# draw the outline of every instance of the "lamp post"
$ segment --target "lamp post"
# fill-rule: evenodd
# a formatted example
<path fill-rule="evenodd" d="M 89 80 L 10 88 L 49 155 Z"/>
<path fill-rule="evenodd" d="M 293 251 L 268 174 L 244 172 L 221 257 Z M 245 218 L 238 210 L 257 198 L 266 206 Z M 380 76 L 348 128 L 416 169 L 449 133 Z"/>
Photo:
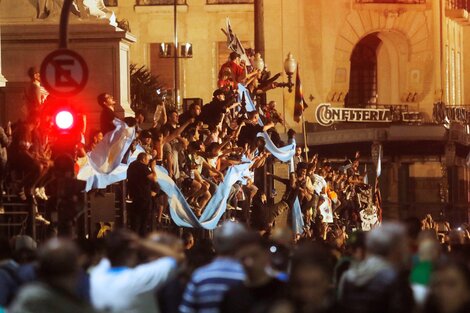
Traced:
<path fill-rule="evenodd" d="M 277 86 L 283 88 L 287 87 L 289 92 L 291 93 L 292 91 L 292 87 L 295 85 L 292 81 L 292 76 L 295 71 L 297 66 L 297 62 L 294 58 L 292 54 L 289 52 L 284 62 L 284 70 L 287 75 L 288 79 L 288 81 L 287 82 L 277 83 Z"/>
<path fill-rule="evenodd" d="M 259 71 L 263 71 L 265 67 L 265 63 L 263 59 L 262 58 L 260 53 L 256 53 L 253 60 L 253 63 L 252 63 L 255 69 L 258 69 Z"/>
<path fill-rule="evenodd" d="M 174 99 L 177 109 L 180 110 L 180 105 L 178 91 L 179 84 L 178 77 L 178 45 L 177 21 L 177 0 L 173 0 L 173 6 L 174 38 Z"/>

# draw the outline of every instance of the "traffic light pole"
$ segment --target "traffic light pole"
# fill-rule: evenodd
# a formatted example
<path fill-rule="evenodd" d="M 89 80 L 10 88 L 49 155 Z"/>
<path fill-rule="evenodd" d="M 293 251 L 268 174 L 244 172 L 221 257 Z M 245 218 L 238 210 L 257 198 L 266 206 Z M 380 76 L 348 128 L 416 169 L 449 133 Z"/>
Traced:
<path fill-rule="evenodd" d="M 69 142 L 62 142 L 63 146 L 56 147 L 56 153 L 58 153 L 54 159 L 54 174 L 56 183 L 55 206 L 57 214 L 58 231 L 60 235 L 71 236 L 77 235 L 77 228 L 76 230 L 77 219 L 80 215 L 85 207 L 83 197 L 81 197 L 81 191 L 83 183 L 76 180 L 74 173 L 75 153 L 75 141 L 72 135 Z M 59 36 L 59 49 L 68 49 L 68 30 L 69 18 L 73 0 L 64 0 L 60 17 Z M 87 214 L 85 210 L 84 219 L 86 224 Z"/>
<path fill-rule="evenodd" d="M 60 31 L 59 44 L 59 48 L 67 48 L 68 46 L 68 24 L 70 12 L 73 1 L 74 0 L 64 0 L 64 5 L 63 3 L 60 19 L 60 26 L 59 33 Z"/>

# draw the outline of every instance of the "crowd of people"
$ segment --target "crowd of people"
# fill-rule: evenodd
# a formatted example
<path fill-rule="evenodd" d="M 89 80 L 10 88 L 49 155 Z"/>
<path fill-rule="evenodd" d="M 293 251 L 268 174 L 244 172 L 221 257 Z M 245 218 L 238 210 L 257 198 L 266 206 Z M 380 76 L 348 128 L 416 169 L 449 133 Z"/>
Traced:
<path fill-rule="evenodd" d="M 233 185 L 227 202 L 229 210 L 224 218 L 234 218 L 267 232 L 271 229 L 275 217 L 284 210 L 293 206 L 295 199 L 299 198 L 307 226 L 307 234 L 334 220 L 343 220 L 349 223 L 339 228 L 361 229 L 360 214 L 367 209 L 373 215 L 377 213 L 377 206 L 371 204 L 374 200 L 370 186 L 362 184 L 362 177 L 358 171 L 358 158 L 340 170 L 334 170 L 328 162 L 319 162 L 316 156 L 309 162 L 303 162 L 301 147 L 297 147 L 289 177 L 280 178 L 264 170 L 266 162 L 270 164 L 276 160 L 266 148 L 264 139 L 256 136 L 261 132 L 267 132 L 276 146 L 280 147 L 286 144 L 280 138 L 274 126 L 285 123 L 277 111 L 275 102 L 257 101 L 268 90 L 277 87 L 275 78 L 270 78 L 268 73 L 253 69 L 240 60 L 240 55 L 232 51 L 228 60 L 220 69 L 218 87 L 213 94 L 213 99 L 207 104 L 192 103 L 186 111 L 180 114 L 175 110 L 168 110 L 162 102 L 158 104 L 152 121 L 145 121 L 146 112 L 137 111 L 134 118 L 125 118 L 127 124 L 137 129 L 137 137 L 132 149 L 139 145 L 145 152 L 128 169 L 129 196 L 134 203 L 129 207 L 128 214 L 131 228 L 142 235 L 148 232 L 155 212 L 159 224 L 169 209 L 166 194 L 160 191 L 152 169 L 157 165 L 164 167 L 180 189 L 197 216 L 201 215 L 230 166 L 251 161 L 249 174 Z M 47 186 L 54 178 L 53 146 L 56 139 L 48 108 L 54 106 L 54 100 L 41 85 L 39 71 L 33 67 L 28 72 L 31 81 L 25 90 L 26 119 L 0 129 L 1 148 L 0 187 L 2 191 L 14 181 L 18 182 L 16 190 L 20 200 L 32 202 L 36 208 L 38 199 L 47 200 L 51 191 Z M 79 126 L 80 136 L 77 141 L 76 158 L 82 158 L 96 147 L 106 134 L 114 130 L 117 116 L 115 109 L 116 102 L 111 94 L 103 93 L 97 97 L 98 104 L 102 109 L 99 128 L 89 131 L 89 138 L 85 141 L 86 115 L 80 114 Z M 280 202 L 273 205 L 264 187 L 265 174 L 286 184 L 286 191 Z M 245 97 L 240 100 L 237 90 L 238 84 L 245 85 L 256 107 L 248 108 Z M 35 219 L 46 224 L 50 222 L 35 209 Z M 295 131 L 289 130 L 288 145 L 295 139 Z M 371 224 L 376 224 L 380 221 L 375 218 Z"/>
<path fill-rule="evenodd" d="M 219 74 L 218 88 L 214 91 L 212 100 L 204 106 L 194 101 L 181 115 L 175 110 L 166 108 L 163 102 L 158 104 L 152 121 L 145 121 L 145 113 L 138 111 L 130 124 L 136 126 L 138 133 L 135 145 L 139 145 L 144 151 L 129 168 L 127 176 L 129 195 L 134 204 L 128 208 L 130 228 L 142 235 L 150 230 L 151 221 L 155 215 L 159 224 L 170 208 L 167 197 L 159 188 L 153 168 L 157 165 L 164 167 L 184 195 L 196 216 L 200 216 L 230 167 L 234 165 L 250 162 L 249 172 L 232 186 L 227 202 L 228 209 L 224 219 L 236 219 L 269 234 L 276 217 L 286 210 L 292 209 L 297 198 L 300 203 L 305 222 L 305 236 L 326 236 L 330 234 L 334 237 L 355 229 L 368 229 L 380 223 L 380 200 L 375 189 L 364 183 L 365 173 L 359 173 L 359 154 L 337 167 L 315 155 L 308 161 L 303 159 L 302 147 L 298 146 L 292 161 L 289 177 L 279 177 L 265 170 L 265 166 L 277 161 L 267 148 L 265 140 L 257 135 L 265 131 L 277 148 L 293 143 L 296 135 L 294 130 L 289 129 L 287 142 L 283 142 L 276 130 L 275 125 L 286 125 L 278 111 L 274 101 L 262 101 L 260 97 L 268 90 L 277 87 L 275 80 L 264 72 L 248 67 L 236 52 L 232 52 L 227 63 L 222 64 Z M 103 135 L 114 129 L 115 109 L 116 102 L 110 94 L 104 93 L 98 96 L 98 103 L 102 107 L 100 131 L 93 131 L 89 146 L 93 148 Z M 265 175 L 284 184 L 286 190 L 280 202 L 273 203 L 272 194 L 265 189 Z M 237 91 L 239 84 L 246 86 L 250 96 L 240 97 Z M 254 107 L 247 106 L 248 98 L 253 99 Z"/>
<path fill-rule="evenodd" d="M 225 220 L 214 232 L 213 238 L 198 238 L 186 231 L 181 238 L 162 232 L 153 232 L 143 237 L 125 228 L 112 230 L 102 239 L 75 240 L 53 237 L 41 243 L 38 248 L 32 237 L 17 236 L 9 240 L 0 239 L 0 306 L 13 313 L 134 312 L 177 312 L 181 313 L 204 312 L 285 312 L 324 313 L 328 312 L 361 313 L 389 312 L 464 313 L 470 311 L 470 271 L 468 242 L 451 241 L 449 245 L 440 244 L 436 232 L 428 229 L 421 230 L 419 220 L 402 222 L 386 222 L 368 232 L 354 231 L 341 251 L 322 239 L 294 241 L 290 229 L 277 229 L 269 239 L 239 223 Z"/>
<path fill-rule="evenodd" d="M 185 313 L 252 312 L 412 312 L 461 313 L 470 311 L 469 229 L 452 231 L 441 227 L 431 218 L 406 220 L 402 223 L 382 223 L 380 193 L 378 187 L 367 183 L 367 171 L 361 169 L 359 154 L 341 164 L 332 164 L 316 155 L 304 160 L 302 147 L 297 146 L 286 178 L 268 170 L 276 160 L 258 133 L 267 133 L 275 146 L 281 147 L 295 142 L 295 132 L 290 128 L 286 143 L 276 131 L 276 124 L 286 126 L 273 101 L 263 101 L 266 91 L 277 87 L 275 78 L 240 61 L 240 55 L 234 51 L 220 69 L 218 86 L 208 104 L 193 103 L 182 113 L 158 104 L 152 121 L 145 121 L 147 113 L 139 111 L 124 120 L 128 126 L 135 127 L 137 135 L 125 158 L 136 150 L 141 151 L 127 168 L 128 228 L 111 229 L 99 238 L 75 240 L 54 237 L 43 241 L 37 249 L 35 241 L 25 235 L 0 242 L 0 307 L 7 307 L 12 312 L 177 312 Z M 41 87 L 39 73 L 30 69 L 31 84 L 25 92 L 29 113 L 26 121 L 0 129 L 1 157 L 1 187 L 8 173 L 22 172 L 17 195 L 23 200 L 41 198 L 47 201 L 47 185 L 54 177 L 53 168 L 51 123 L 42 111 L 47 107 L 47 92 Z M 159 188 L 157 168 L 163 168 L 179 189 L 197 217 L 201 216 L 231 166 L 249 163 L 249 171 L 231 187 L 223 220 L 212 234 L 185 230 L 179 238 L 168 233 L 154 232 L 152 220 L 160 223 L 172 208 L 167 195 Z M 96 98 L 101 110 L 100 129 L 92 130 L 88 139 L 77 139 L 76 158 L 86 157 L 116 126 L 116 102 L 111 94 L 103 93 Z M 276 226 L 277 219 L 284 214 L 288 225 L 295 224 L 291 213 L 298 203 L 303 227 L 293 229 Z M 266 178 L 285 184 L 285 192 L 277 203 L 266 190 Z M 238 84 L 245 86 L 251 98 L 238 97 Z M 36 211 L 36 220 L 50 223 Z M 79 127 L 83 136 L 86 123 L 84 119 Z M 252 98 L 255 108 L 247 105 Z"/>
<path fill-rule="evenodd" d="M 341 164 L 333 164 L 315 154 L 306 160 L 302 146 L 297 146 L 286 177 L 281 177 L 269 171 L 277 160 L 266 147 L 266 141 L 257 134 L 266 132 L 275 146 L 280 147 L 295 142 L 296 132 L 290 128 L 287 134 L 287 142 L 283 142 L 276 129 L 277 125 L 288 126 L 276 109 L 276 103 L 265 99 L 266 91 L 277 87 L 275 80 L 278 75 L 271 77 L 269 72 L 257 70 L 241 61 L 239 53 L 232 52 L 227 62 L 220 68 L 218 86 L 211 101 L 204 105 L 194 102 L 182 113 L 167 107 L 164 102 L 158 103 L 152 121 L 146 121 L 146 112 L 136 111 L 134 117 L 123 119 L 127 124 L 136 129 L 136 138 L 127 156 L 139 146 L 142 152 L 128 168 L 127 176 L 128 196 L 131 203 L 127 208 L 129 227 L 143 236 L 152 230 L 153 220 L 161 224 L 163 216 L 168 216 L 171 209 L 167 195 L 159 189 L 155 166 L 163 167 L 176 184 L 197 217 L 201 215 L 231 166 L 250 162 L 249 172 L 232 186 L 227 201 L 227 211 L 223 218 L 240 221 L 268 235 L 272 231 L 276 218 L 287 211 L 292 211 L 297 201 L 300 205 L 303 223 L 303 230 L 296 229 L 296 236 L 327 239 L 342 245 L 353 230 L 369 230 L 381 223 L 381 196 L 377 185 L 367 183 L 368 172 L 360 163 L 360 153 Z M 41 85 L 38 70 L 32 67 L 28 72 L 31 82 L 25 90 L 25 96 L 28 119 L 0 129 L 0 141 L 2 145 L 0 187 L 5 187 L 5 178 L 11 180 L 19 172 L 20 180 L 18 194 L 21 200 L 33 199 L 33 205 L 37 198 L 47 200 L 46 186 L 54 179 L 52 149 L 55 138 L 47 108 L 51 98 Z M 86 117 L 79 123 L 81 138 L 77 141 L 76 158 L 86 158 L 86 153 L 92 151 L 104 137 L 116 128 L 116 102 L 112 95 L 103 92 L 96 99 L 101 108 L 100 127 L 88 131 L 89 137 L 85 140 Z M 280 201 L 274 203 L 275 192 L 266 189 L 266 178 L 285 185 L 285 191 Z M 239 85 L 247 88 L 249 95 L 240 97 L 237 89 Z M 49 224 L 48 220 L 36 211 L 36 220 Z M 247 57 L 254 58 L 253 52 L 249 52 Z M 291 214 L 287 214 L 291 224 Z"/>

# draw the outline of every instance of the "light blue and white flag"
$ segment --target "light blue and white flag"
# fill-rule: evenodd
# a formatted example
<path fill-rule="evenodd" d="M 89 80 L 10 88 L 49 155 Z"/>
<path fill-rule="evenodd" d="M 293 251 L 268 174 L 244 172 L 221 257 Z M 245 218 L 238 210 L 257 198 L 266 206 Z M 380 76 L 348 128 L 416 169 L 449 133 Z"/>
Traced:
<path fill-rule="evenodd" d="M 251 166 L 251 162 L 249 163 L 244 163 L 232 166 L 227 171 L 223 181 L 218 187 L 202 214 L 200 218 L 200 222 L 203 228 L 208 229 L 216 229 L 218 222 L 226 210 L 227 202 L 228 198 L 230 194 L 231 188 L 237 181 L 241 180 L 244 172 Z"/>
<path fill-rule="evenodd" d="M 162 190 L 168 197 L 169 208 L 171 216 L 176 225 L 183 227 L 202 228 L 210 230 L 216 228 L 219 221 L 226 210 L 228 198 L 233 184 L 240 180 L 244 172 L 252 163 L 244 163 L 239 165 L 231 166 L 228 170 L 223 181 L 217 188 L 214 194 L 204 209 L 202 216 L 198 219 L 193 212 L 190 206 L 185 199 L 181 191 L 172 179 L 168 175 L 165 169 L 160 166 L 155 167 L 158 179 L 157 182 Z"/>
<path fill-rule="evenodd" d="M 97 172 L 106 174 L 110 173 L 120 165 L 125 154 L 135 138 L 136 135 L 136 131 L 135 127 L 130 127 L 122 120 L 115 118 L 112 123 L 117 127 L 112 131 L 107 133 L 101 142 L 97 144 L 95 148 L 92 151 L 88 153 L 88 161 Z"/>
<path fill-rule="evenodd" d="M 198 219 L 185 199 L 181 191 L 175 183 L 168 175 L 167 171 L 161 166 L 156 166 L 159 187 L 167 194 L 172 219 L 178 226 L 211 229 L 216 228 L 220 219 L 225 212 L 232 185 L 238 181 L 242 181 L 252 163 L 249 159 L 244 158 L 243 163 L 232 166 L 228 169 L 223 181 L 218 187 L 203 211 L 202 216 Z M 125 165 L 120 163 L 135 137 L 135 127 L 129 127 L 123 122 L 117 119 L 113 122 L 117 125 L 115 130 L 105 135 L 103 140 L 93 151 L 88 154 L 87 162 L 81 167 L 77 178 L 87 182 L 86 191 L 96 188 L 104 188 L 113 183 L 126 179 L 128 165 L 135 160 L 138 154 L 144 151 L 139 145 Z M 295 152 L 295 143 L 281 148 L 277 148 L 266 133 L 259 133 L 261 137 L 265 138 L 267 150 L 283 162 L 290 160 Z"/>
<path fill-rule="evenodd" d="M 246 111 L 248 112 L 257 111 L 256 107 L 252 99 L 251 98 L 249 90 L 242 84 L 238 83 L 238 102 L 241 104 L 244 98 L 246 105 Z M 263 122 L 262 122 L 260 117 L 259 116 L 258 123 L 259 125 L 264 126 Z"/>
<path fill-rule="evenodd" d="M 135 152 L 124 165 L 121 161 L 135 138 L 136 134 L 135 127 L 129 127 L 125 122 L 118 119 L 114 119 L 115 130 L 106 134 L 101 142 L 90 152 L 86 156 L 83 164 L 81 164 L 77 179 L 86 181 L 86 185 L 85 192 L 95 188 L 104 188 L 109 185 L 126 179 L 128 164 L 137 158 Z"/>
<path fill-rule="evenodd" d="M 156 166 L 155 170 L 157 174 L 157 182 L 162 190 L 168 197 L 168 201 L 171 218 L 172 218 L 176 225 L 183 227 L 191 227 L 196 228 L 201 226 L 197 218 L 178 187 L 171 177 L 169 177 L 167 172 L 165 168 L 161 166 Z"/>
<path fill-rule="evenodd" d="M 276 147 L 267 133 L 265 132 L 261 133 L 261 132 L 257 134 L 257 137 L 262 137 L 265 141 L 267 150 L 272 153 L 275 157 L 283 162 L 288 162 L 292 158 L 295 153 L 295 149 L 296 145 L 295 141 L 291 144 L 280 148 Z M 243 97 L 244 97 L 246 104 L 246 111 L 249 112 L 256 111 L 256 108 L 250 96 L 250 94 L 246 87 L 241 84 L 238 84 L 238 90 L 239 94 L 238 101 L 241 102 Z M 265 126 L 259 117 L 258 122 L 259 126 Z"/>
<path fill-rule="evenodd" d="M 296 144 L 295 140 L 293 140 L 293 143 L 279 148 L 273 143 L 269 135 L 265 132 L 261 133 L 261 132 L 257 134 L 257 137 L 260 137 L 264 139 L 266 144 L 265 146 L 268 151 L 275 157 L 281 161 L 283 162 L 287 162 L 291 160 L 295 154 Z"/>
<path fill-rule="evenodd" d="M 297 196 L 296 198 L 293 205 L 292 212 L 292 222 L 293 230 L 294 234 L 303 234 L 304 230 L 304 222 L 301 210 L 300 202 Z"/>

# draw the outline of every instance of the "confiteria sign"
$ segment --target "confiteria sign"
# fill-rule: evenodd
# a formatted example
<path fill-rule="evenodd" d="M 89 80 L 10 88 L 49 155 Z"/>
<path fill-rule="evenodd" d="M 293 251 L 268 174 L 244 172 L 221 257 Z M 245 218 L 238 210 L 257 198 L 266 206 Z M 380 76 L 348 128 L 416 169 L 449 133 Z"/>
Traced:
<path fill-rule="evenodd" d="M 319 124 L 323 126 L 329 126 L 336 122 L 392 122 L 392 115 L 390 109 L 381 109 L 359 108 L 337 108 L 333 107 L 328 103 L 323 103 L 318 105 L 316 109 L 316 119 Z"/>

